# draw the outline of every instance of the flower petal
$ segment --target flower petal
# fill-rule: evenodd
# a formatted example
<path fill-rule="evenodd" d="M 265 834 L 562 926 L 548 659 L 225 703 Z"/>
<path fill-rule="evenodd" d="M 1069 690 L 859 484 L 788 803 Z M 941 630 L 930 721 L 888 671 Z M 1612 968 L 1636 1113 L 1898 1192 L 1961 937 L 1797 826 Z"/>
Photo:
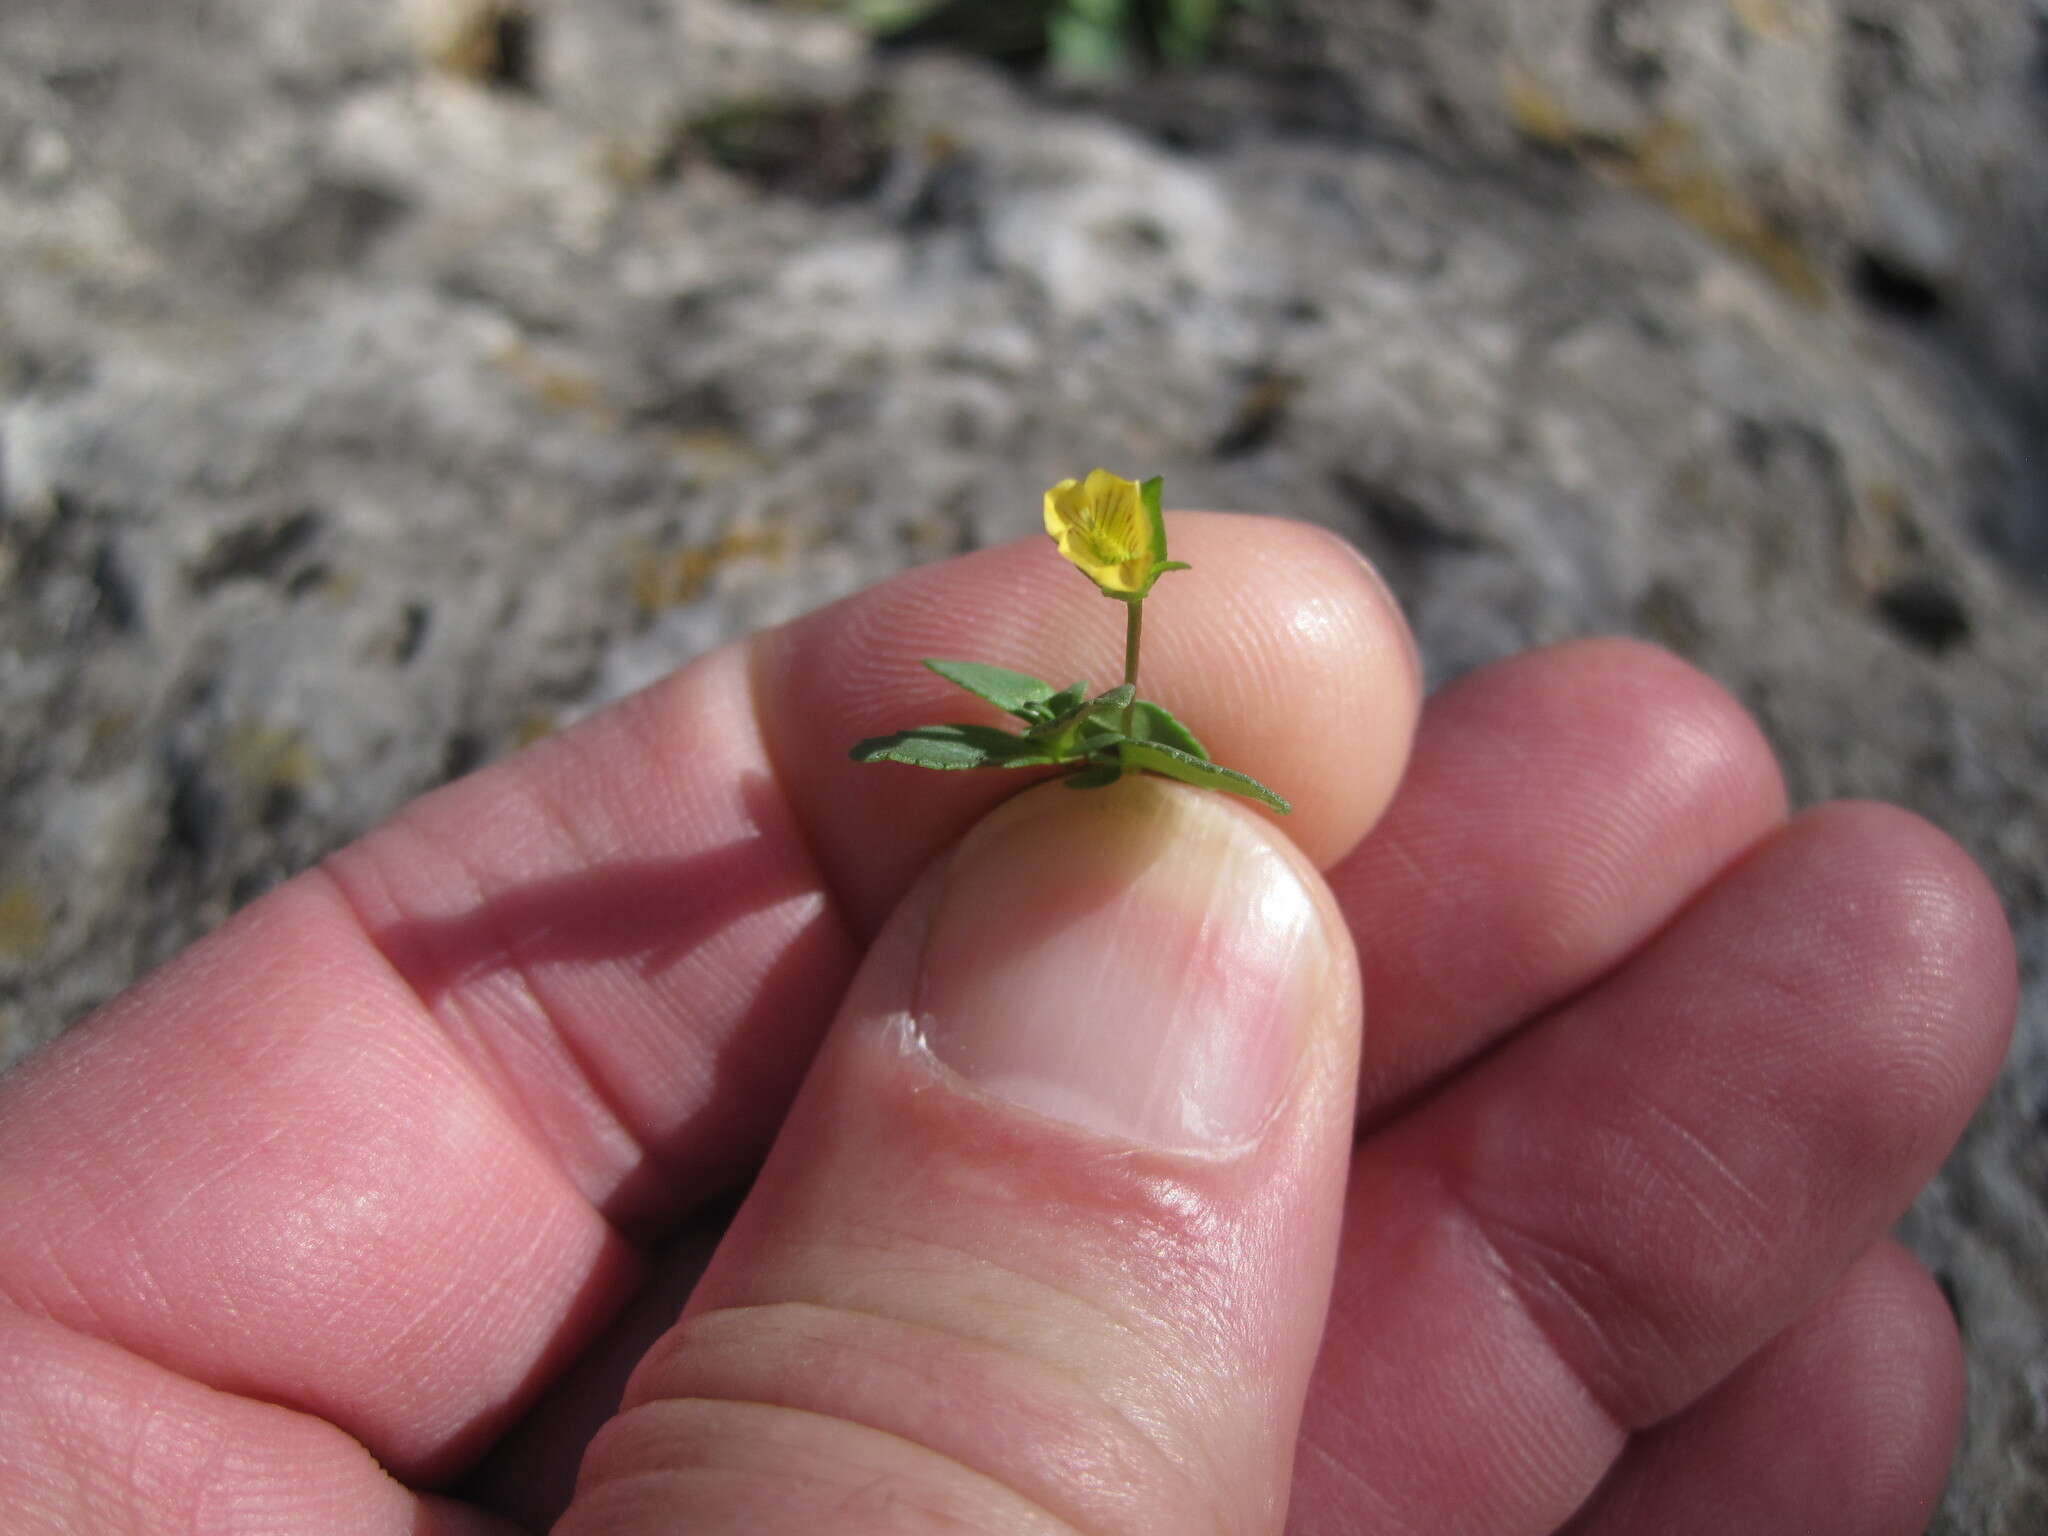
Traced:
<path fill-rule="evenodd" d="M 1142 485 L 1097 468 L 1083 481 L 1063 480 L 1044 493 L 1044 523 L 1062 554 L 1110 596 L 1131 600 L 1144 597 L 1166 563 L 1163 522 L 1158 514 L 1159 482 L 1155 479 Z"/>

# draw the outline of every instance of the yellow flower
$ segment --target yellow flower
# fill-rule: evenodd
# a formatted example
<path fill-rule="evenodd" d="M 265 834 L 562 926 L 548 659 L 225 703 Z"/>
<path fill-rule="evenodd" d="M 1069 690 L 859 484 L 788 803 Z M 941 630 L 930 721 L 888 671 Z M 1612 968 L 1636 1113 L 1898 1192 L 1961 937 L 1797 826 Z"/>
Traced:
<path fill-rule="evenodd" d="M 1098 468 L 1083 481 L 1065 479 L 1044 493 L 1044 523 L 1062 555 L 1093 580 L 1105 595 L 1129 602 L 1142 599 L 1165 570 L 1186 569 L 1184 564 L 1167 560 L 1163 520 L 1160 509 L 1161 481 L 1155 478 L 1141 485 Z"/>

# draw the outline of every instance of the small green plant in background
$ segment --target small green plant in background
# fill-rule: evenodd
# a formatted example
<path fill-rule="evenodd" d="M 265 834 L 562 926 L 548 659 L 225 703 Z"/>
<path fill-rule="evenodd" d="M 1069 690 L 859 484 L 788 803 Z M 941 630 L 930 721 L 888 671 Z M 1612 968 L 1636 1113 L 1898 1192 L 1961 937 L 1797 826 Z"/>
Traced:
<path fill-rule="evenodd" d="M 1140 484 L 1097 469 L 1083 481 L 1064 480 L 1044 494 L 1044 523 L 1062 555 L 1089 577 L 1103 594 L 1126 605 L 1125 671 L 1120 685 L 1095 695 L 1083 681 L 1062 689 L 1031 675 L 978 663 L 926 659 L 928 669 L 1016 718 L 1024 729 L 1015 732 L 973 723 L 925 726 L 862 741 L 850 753 L 859 762 L 892 762 L 939 770 L 1040 767 L 1066 768 L 1070 788 L 1104 787 L 1128 772 L 1151 771 L 1201 787 L 1242 795 L 1287 814 L 1288 801 L 1246 774 L 1215 764 L 1199 740 L 1164 707 L 1136 696 L 1144 600 L 1161 575 L 1189 567 L 1168 558 L 1161 504 L 1164 481 L 1156 477 Z"/>
<path fill-rule="evenodd" d="M 1138 58 L 1154 58 L 1172 65 L 1189 65 L 1209 56 L 1229 11 L 1263 12 L 1270 0 L 809 0 L 818 7 L 839 10 L 874 35 L 885 38 L 920 33 L 947 38 L 970 50 L 1009 55 L 1026 49 L 1042 55 L 1056 72 L 1074 77 L 1124 74 Z"/>

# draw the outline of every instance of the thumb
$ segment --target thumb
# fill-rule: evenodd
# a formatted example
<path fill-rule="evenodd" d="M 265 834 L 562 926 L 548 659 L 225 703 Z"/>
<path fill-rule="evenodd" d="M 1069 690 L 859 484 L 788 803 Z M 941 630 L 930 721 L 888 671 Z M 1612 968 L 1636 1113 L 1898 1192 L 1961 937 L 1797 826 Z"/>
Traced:
<path fill-rule="evenodd" d="M 1130 779 L 1096 793 L 1041 786 L 1000 808 L 905 900 L 866 963 L 761 1176 L 680 1321 L 641 1362 L 617 1416 L 593 1441 L 561 1533 L 915 1531 L 1150 1533 L 1279 1532 L 1302 1401 L 1323 1324 L 1350 1141 L 1359 1005 L 1351 941 L 1324 882 L 1282 833 L 1237 803 L 1155 779 Z"/>

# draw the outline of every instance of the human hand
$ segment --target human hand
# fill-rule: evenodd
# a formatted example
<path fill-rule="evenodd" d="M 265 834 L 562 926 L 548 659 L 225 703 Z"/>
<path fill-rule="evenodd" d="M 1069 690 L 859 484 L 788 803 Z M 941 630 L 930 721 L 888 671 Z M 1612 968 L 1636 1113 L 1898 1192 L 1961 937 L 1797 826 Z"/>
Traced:
<path fill-rule="evenodd" d="M 1298 1534 L 1918 1531 L 1950 1454 L 1961 1368 L 1942 1298 L 1884 1232 L 1949 1147 L 1998 1064 L 2013 1009 L 2010 942 L 1992 895 L 1958 849 L 1903 812 L 1845 805 L 1786 821 L 1776 768 L 1741 711 L 1697 673 L 1640 646 L 1589 643 L 1531 655 L 1467 678 L 1423 711 L 1398 617 L 1363 567 L 1299 525 L 1188 516 L 1172 532 L 1197 574 L 1161 588 L 1149 680 L 1218 752 L 1295 799 L 1289 824 L 1157 781 L 1023 795 L 1000 773 L 919 777 L 847 764 L 847 742 L 951 701 L 915 658 L 970 653 L 1072 676 L 1105 674 L 1114 626 L 1039 549 L 1008 548 L 919 571 L 700 664 L 557 738 L 422 800 L 381 830 L 263 900 L 0 1083 L 0 1531 L 466 1532 L 552 1518 L 584 1464 L 567 1531 L 1269 1532 Z M 700 1282 L 701 1248 L 772 1141 L 775 1149 Z"/>

